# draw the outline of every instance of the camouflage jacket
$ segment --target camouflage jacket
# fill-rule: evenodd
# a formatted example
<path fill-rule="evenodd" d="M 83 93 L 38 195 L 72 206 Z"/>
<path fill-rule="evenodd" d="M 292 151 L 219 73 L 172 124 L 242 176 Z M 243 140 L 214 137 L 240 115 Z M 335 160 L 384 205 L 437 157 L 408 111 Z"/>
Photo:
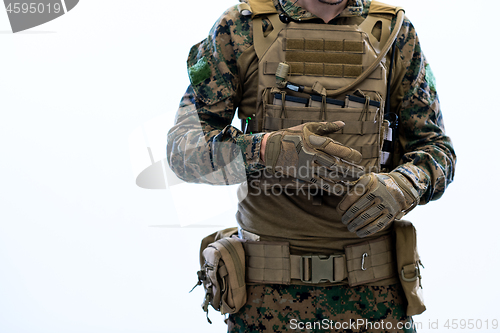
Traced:
<path fill-rule="evenodd" d="M 241 95 L 237 62 L 239 56 L 253 44 L 252 21 L 249 16 L 242 16 L 235 5 L 222 14 L 205 40 L 193 46 L 189 53 L 188 68 L 191 83 L 181 101 L 176 115 L 175 124 L 168 134 L 167 155 L 171 169 L 184 181 L 216 184 L 241 182 L 246 179 L 245 175 L 264 168 L 260 159 L 260 146 L 263 134 L 244 134 L 231 124 Z M 441 197 L 448 184 L 453 180 L 456 156 L 450 139 L 446 136 L 434 77 L 427 61 L 421 50 L 419 40 L 411 22 L 406 17 L 396 42 L 404 72 L 398 76 L 401 80 L 392 91 L 400 95 L 402 102 L 397 111 L 400 117 L 399 141 L 402 149 L 401 158 L 396 170 L 406 175 L 418 190 L 423 204 Z M 288 0 L 274 0 L 276 8 L 294 19 L 303 19 L 315 16 Z M 347 7 L 341 15 L 367 16 L 371 0 L 348 0 Z"/>

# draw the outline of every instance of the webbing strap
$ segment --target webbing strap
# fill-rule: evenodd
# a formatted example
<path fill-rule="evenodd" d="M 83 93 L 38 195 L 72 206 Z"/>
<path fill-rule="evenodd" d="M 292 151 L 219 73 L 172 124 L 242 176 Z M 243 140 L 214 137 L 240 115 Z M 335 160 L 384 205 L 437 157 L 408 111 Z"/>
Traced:
<path fill-rule="evenodd" d="M 284 50 L 287 51 L 291 50 L 304 51 L 329 51 L 344 52 L 352 54 L 353 53 L 364 53 L 364 43 L 361 41 L 337 40 L 314 39 L 296 38 L 284 38 Z"/>
<path fill-rule="evenodd" d="M 289 62 L 290 68 L 289 75 L 302 75 L 323 76 L 336 77 L 355 78 L 359 76 L 362 72 L 362 65 L 340 64 L 314 63 L 300 62 Z"/>
<path fill-rule="evenodd" d="M 281 284 L 290 284 L 290 256 L 288 243 L 272 242 L 248 241 L 243 243 L 246 257 L 246 281 L 260 283 L 261 282 Z"/>
<path fill-rule="evenodd" d="M 300 75 L 315 75 L 334 77 L 350 77 L 348 78 L 356 77 L 362 73 L 363 68 L 359 65 L 328 64 L 317 64 L 295 63 L 288 63 L 290 66 L 289 76 Z M 277 69 L 279 64 L 278 62 L 266 62 L 263 65 L 263 73 L 267 75 L 275 75 Z M 382 79 L 382 71 L 378 70 L 373 72 L 367 79 L 374 79 L 378 80 Z M 322 68 L 318 71 L 318 65 Z"/>
<path fill-rule="evenodd" d="M 240 3 L 237 8 L 238 8 L 239 13 L 243 15 L 245 11 L 247 11 L 251 13 L 251 7 L 246 3 Z"/>
<path fill-rule="evenodd" d="M 299 51 L 295 52 L 286 52 L 286 59 L 287 63 L 325 64 L 332 64 L 355 65 L 361 65 L 363 54 L 333 53 L 317 52 L 307 51 Z"/>
<path fill-rule="evenodd" d="M 388 235 L 376 240 L 359 244 L 347 246 L 345 247 L 347 262 L 347 267 L 349 283 L 350 286 L 354 286 L 387 278 L 393 276 L 397 273 L 394 263 L 394 259 L 393 246 Z"/>
<path fill-rule="evenodd" d="M 261 14 L 253 9 L 262 6 L 262 12 L 263 16 L 256 16 L 253 19 L 253 34 L 255 51 L 258 59 L 262 59 L 262 57 L 268 49 L 274 42 L 281 31 L 287 25 L 280 20 L 275 8 L 271 8 L 272 1 L 264 0 L 251 0 L 250 5 L 255 15 Z M 375 70 L 382 61 L 395 41 L 404 21 L 404 8 L 390 6 L 374 1 L 372 4 L 369 14 L 388 14 L 397 15 L 397 19 L 394 28 L 387 41 L 376 60 L 352 82 L 346 86 L 342 88 L 334 90 L 327 90 L 327 96 L 336 96 L 344 93 L 350 90 L 363 81 Z M 264 17 L 272 23 L 272 30 L 269 34 L 265 35 L 262 29 Z M 304 93 L 312 93 L 312 90 L 308 87 L 304 87 Z M 269 13 L 269 15 L 264 15 Z"/>
<path fill-rule="evenodd" d="M 370 134 L 375 134 L 379 133 L 379 124 L 371 121 L 344 121 L 345 125 L 338 133 L 345 134 L 361 135 Z M 306 120 L 272 117 L 266 117 L 264 121 L 264 130 L 274 131 L 299 125 L 303 123 L 309 122 L 322 121 L 319 119 L 304 119 Z"/>
<path fill-rule="evenodd" d="M 376 1 L 372 1 L 369 10 L 369 14 L 384 14 L 395 15 L 401 10 L 403 10 L 403 8 L 390 5 L 380 2 Z"/>
<path fill-rule="evenodd" d="M 251 8 L 252 14 L 255 15 L 270 14 L 277 13 L 277 11 L 274 5 L 272 0 L 248 0 L 248 3 Z"/>
<path fill-rule="evenodd" d="M 349 84 L 342 88 L 334 90 L 327 90 L 327 96 L 336 96 L 344 93 L 352 89 L 367 78 L 379 65 L 387 54 L 393 43 L 395 41 L 404 21 L 404 12 L 402 8 L 398 8 L 397 20 L 394 28 L 389 38 L 387 43 L 381 51 L 377 58 L 357 79 L 353 81 Z M 309 87 L 304 87 L 304 92 L 312 95 L 313 90 Z"/>
<path fill-rule="evenodd" d="M 285 284 L 319 284 L 325 282 L 341 282 L 347 279 L 351 286 L 385 279 L 396 275 L 396 270 L 392 242 L 388 235 L 377 239 L 345 247 L 345 254 L 341 253 L 329 256 L 315 255 L 290 255 L 288 242 L 271 242 L 247 241 L 243 243 L 246 257 L 246 281 L 252 283 Z"/>
<path fill-rule="evenodd" d="M 282 29 L 286 26 L 279 18 L 279 14 L 273 14 L 268 16 L 257 16 L 253 18 L 253 30 L 254 48 L 258 59 L 262 59 L 262 57 L 269 48 L 274 42 L 277 38 Z M 265 35 L 263 29 L 263 18 L 267 18 L 271 23 L 273 30 L 269 33 Z"/>
<path fill-rule="evenodd" d="M 368 17 L 361 23 L 359 27 L 364 31 L 369 31 L 375 27 L 379 21 L 380 23 L 381 35 L 379 40 L 371 34 L 368 34 L 368 39 L 369 37 L 370 42 L 377 52 L 381 52 L 381 47 L 389 40 L 391 20 L 374 16 L 369 14 Z"/>
<path fill-rule="evenodd" d="M 396 15 L 399 11 L 404 10 L 403 8 L 385 4 L 377 1 L 372 1 L 369 10 L 367 18 L 360 24 L 360 29 L 364 31 L 372 31 L 379 21 L 380 22 L 381 34 L 379 41 L 372 34 L 368 34 L 371 43 L 379 53 L 381 51 L 381 47 L 386 44 L 389 39 L 390 33 L 391 19 L 385 18 L 379 15 L 388 15 L 392 16 Z"/>

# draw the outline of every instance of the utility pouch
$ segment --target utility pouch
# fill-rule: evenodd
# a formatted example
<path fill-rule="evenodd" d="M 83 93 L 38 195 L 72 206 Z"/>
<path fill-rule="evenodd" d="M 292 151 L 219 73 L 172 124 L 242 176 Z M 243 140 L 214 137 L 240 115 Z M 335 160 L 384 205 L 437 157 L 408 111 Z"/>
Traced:
<path fill-rule="evenodd" d="M 211 323 L 208 317 L 208 305 L 210 304 L 216 310 L 224 314 L 228 313 L 233 314 L 239 311 L 246 302 L 245 263 L 245 255 L 242 243 L 244 241 L 235 236 L 218 238 L 223 235 L 233 235 L 237 232 L 237 228 L 230 228 L 208 236 L 203 239 L 202 244 L 200 259 L 203 263 L 199 272 L 198 270 L 198 281 L 197 286 L 203 284 L 205 291 L 205 297 L 202 307 L 207 314 L 207 320 Z"/>
<path fill-rule="evenodd" d="M 417 243 L 416 230 L 412 223 L 407 221 L 402 221 L 396 220 L 394 223 L 394 229 L 396 241 L 396 248 L 397 264 L 400 280 L 408 303 L 407 310 L 407 315 L 411 316 L 423 313 L 426 309 L 424 302 L 422 289 L 420 269 L 421 263 L 417 248 Z"/>

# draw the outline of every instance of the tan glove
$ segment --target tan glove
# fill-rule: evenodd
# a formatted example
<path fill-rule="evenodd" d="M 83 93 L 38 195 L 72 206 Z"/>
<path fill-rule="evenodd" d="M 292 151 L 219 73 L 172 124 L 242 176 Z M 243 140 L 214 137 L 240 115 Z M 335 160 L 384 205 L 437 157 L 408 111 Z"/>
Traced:
<path fill-rule="evenodd" d="M 373 234 L 382 230 L 395 220 L 401 218 L 418 204 L 420 199 L 418 193 L 405 176 L 398 172 L 392 172 L 390 173 L 370 173 L 361 177 L 355 186 L 350 188 L 348 192 L 339 204 L 337 208 L 342 215 L 342 223 L 346 225 L 349 231 L 354 232 L 361 238 Z"/>
<path fill-rule="evenodd" d="M 265 153 L 265 164 L 269 171 L 274 174 L 280 173 L 306 182 L 313 183 L 327 192 L 335 192 L 334 185 L 357 180 L 363 174 L 364 168 L 356 164 L 361 162 L 363 156 L 357 151 L 325 136 L 340 130 L 345 124 L 339 120 L 335 122 L 311 122 L 271 133 L 267 141 Z"/>

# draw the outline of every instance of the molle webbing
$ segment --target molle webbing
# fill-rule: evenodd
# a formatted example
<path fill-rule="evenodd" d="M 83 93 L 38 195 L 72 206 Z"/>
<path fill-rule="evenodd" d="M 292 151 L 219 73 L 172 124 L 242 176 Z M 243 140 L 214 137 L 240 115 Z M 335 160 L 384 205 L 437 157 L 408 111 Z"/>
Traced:
<path fill-rule="evenodd" d="M 302 38 L 300 39 L 286 39 L 284 44 L 285 46 L 285 50 L 293 50 L 316 51 L 330 51 L 339 52 L 360 53 L 364 53 L 364 45 L 362 41 L 348 41 L 344 40 L 342 41 L 318 39 L 320 40 L 309 40 Z"/>
<path fill-rule="evenodd" d="M 363 69 L 362 66 L 354 65 L 332 64 L 299 63 L 292 63 L 288 62 L 291 68 L 289 74 L 291 76 L 305 75 L 314 76 L 337 77 L 354 78 L 360 75 Z M 279 63 L 275 62 L 265 62 L 263 65 L 264 74 L 269 75 L 274 75 L 278 67 Z M 379 69 L 374 71 L 368 79 L 382 79 L 382 71 Z"/>
<path fill-rule="evenodd" d="M 335 64 L 324 64 L 308 63 L 304 62 L 302 63 L 290 62 L 289 65 L 291 66 L 290 75 L 306 75 L 315 76 L 317 75 L 333 77 L 339 77 L 354 78 L 358 76 L 362 73 L 362 65 Z"/>
<path fill-rule="evenodd" d="M 365 122 L 344 122 L 346 125 L 337 133 L 340 134 L 362 135 L 369 134 L 379 134 L 379 124 L 368 121 Z M 297 119 L 279 118 L 275 118 L 267 117 L 264 124 L 266 130 L 271 131 L 276 131 L 285 128 L 293 127 L 307 122 L 314 122 L 319 119 Z M 330 121 L 329 118 L 325 120 Z"/>
<path fill-rule="evenodd" d="M 265 242 L 248 240 L 243 243 L 246 259 L 246 279 L 247 283 L 290 284 L 301 284 L 318 285 L 347 283 L 351 286 L 355 286 L 378 281 L 396 276 L 397 272 L 392 240 L 391 236 L 385 236 L 357 244 L 346 246 L 344 252 L 330 255 L 291 255 L 288 242 Z"/>
<path fill-rule="evenodd" d="M 358 65 L 362 65 L 362 55 L 358 54 L 329 53 L 321 52 L 287 52 L 286 57 L 287 62 L 302 62 L 306 63 L 333 64 Z"/>
<path fill-rule="evenodd" d="M 254 47 L 259 63 L 259 82 L 256 107 L 246 106 L 238 109 L 240 118 L 252 118 L 252 132 L 274 131 L 295 126 L 307 122 L 340 120 L 347 123 L 343 131 L 328 136 L 350 147 L 359 147 L 363 156 L 362 166 L 371 171 L 378 172 L 381 166 L 381 153 L 385 132 L 382 128 L 384 104 L 387 92 L 387 52 L 389 43 L 397 34 L 404 15 L 398 14 L 394 31 L 390 32 L 391 21 L 399 9 L 372 1 L 368 19 L 359 24 L 359 17 L 343 18 L 342 25 L 323 24 L 291 21 L 285 24 L 279 18 L 278 12 L 270 7 L 272 0 L 250 0 L 248 4 L 252 7 L 254 31 Z M 326 97 L 342 100 L 352 95 L 379 102 L 378 109 L 354 103 L 343 107 L 333 106 L 324 101 Z M 277 81 L 277 74 L 280 62 L 288 65 L 288 78 L 283 78 L 292 85 L 284 85 Z M 281 99 L 302 98 L 310 101 L 301 105 L 276 101 L 275 94 L 281 94 Z M 264 18 L 270 26 L 265 33 L 262 28 Z M 264 3 L 268 3 L 268 8 L 258 7 Z M 324 98 L 318 103 L 316 97 Z"/>
<path fill-rule="evenodd" d="M 362 72 L 362 55 L 364 52 L 364 45 L 362 41 L 358 41 L 314 39 L 306 39 L 302 38 L 298 39 L 289 38 L 284 40 L 284 48 L 286 52 L 285 60 L 291 66 L 290 75 L 306 75 L 321 76 L 344 77 L 358 77 Z"/>

